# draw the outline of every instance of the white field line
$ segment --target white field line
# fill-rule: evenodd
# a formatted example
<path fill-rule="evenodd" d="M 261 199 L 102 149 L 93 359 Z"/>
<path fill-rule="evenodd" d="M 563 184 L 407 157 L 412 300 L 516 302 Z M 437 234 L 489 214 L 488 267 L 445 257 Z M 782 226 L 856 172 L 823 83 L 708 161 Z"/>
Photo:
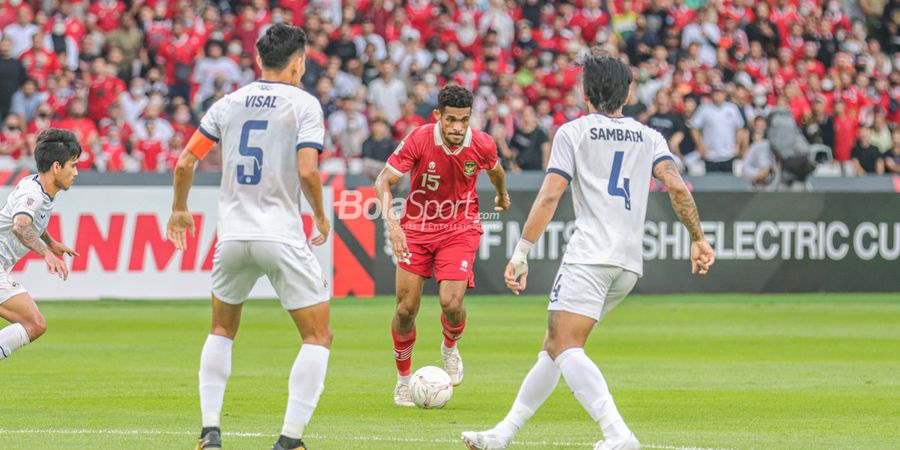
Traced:
<path fill-rule="evenodd" d="M 196 436 L 197 432 L 187 431 L 153 430 L 101 429 L 0 429 L 0 436 L 11 434 L 39 434 L 62 435 L 129 435 L 152 436 Z M 306 436 L 313 440 L 336 441 L 413 443 L 440 444 L 458 444 L 462 445 L 461 440 L 391 437 L 363 436 L 347 436 L 323 435 L 312 433 Z M 593 447 L 594 442 L 525 441 L 524 441 L 516 440 L 514 446 L 548 447 Z M 642 444 L 642 448 L 668 450 L 726 450 L 712 448 L 675 446 L 650 444 Z M 223 437 L 249 438 L 270 437 L 274 438 L 274 434 L 247 432 L 223 432 Z"/>

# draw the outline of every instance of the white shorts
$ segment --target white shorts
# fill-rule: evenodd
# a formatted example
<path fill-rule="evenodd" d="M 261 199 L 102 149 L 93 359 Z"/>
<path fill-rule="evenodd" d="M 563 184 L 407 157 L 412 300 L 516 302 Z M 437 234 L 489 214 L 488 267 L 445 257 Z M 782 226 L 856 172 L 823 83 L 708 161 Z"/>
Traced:
<path fill-rule="evenodd" d="M 268 278 L 277 294 L 284 309 L 294 310 L 315 305 L 329 300 L 327 285 L 318 262 L 309 247 L 297 247 L 282 243 L 266 241 L 226 241 L 218 244 L 214 255 L 212 277 L 212 293 L 221 301 L 231 304 L 240 304 L 244 302 L 259 278 L 264 275 Z"/>
<path fill-rule="evenodd" d="M 0 270 L 0 304 L 4 303 L 5 301 L 14 296 L 27 292 L 25 288 L 19 283 L 11 278 L 9 274 L 4 271 Z"/>
<path fill-rule="evenodd" d="M 616 306 L 620 303 L 632 289 L 639 278 L 638 274 L 616 266 L 584 264 L 569 264 L 563 263 L 558 271 L 550 296 L 549 311 L 564 311 L 589 317 L 599 322 Z"/>

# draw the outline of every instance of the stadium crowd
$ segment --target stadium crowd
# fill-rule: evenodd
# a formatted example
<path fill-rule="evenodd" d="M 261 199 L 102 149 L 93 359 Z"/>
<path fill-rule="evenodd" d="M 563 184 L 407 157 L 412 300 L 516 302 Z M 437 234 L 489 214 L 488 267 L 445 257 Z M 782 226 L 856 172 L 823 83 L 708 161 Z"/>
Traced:
<path fill-rule="evenodd" d="M 512 171 L 542 170 L 556 127 L 584 113 L 576 61 L 594 46 L 627 59 L 634 71 L 636 93 L 624 113 L 659 129 L 688 173 L 722 172 L 740 174 L 756 185 L 769 181 L 774 167 L 790 159 L 766 144 L 769 113 L 780 108 L 790 111 L 799 134 L 818 149 L 819 174 L 900 173 L 900 0 L 574 0 L 570 1 L 436 0 L 259 0 L 245 1 L 151 0 L 118 1 L 5 0 L 0 7 L 0 118 L 0 168 L 34 166 L 31 156 L 37 131 L 52 125 L 75 130 L 85 148 L 79 169 L 128 172 L 169 170 L 205 110 L 218 99 L 257 77 L 254 42 L 270 23 L 286 22 L 304 27 L 309 37 L 307 71 L 302 84 L 321 101 L 329 134 L 321 170 L 374 173 L 409 130 L 430 120 L 439 87 L 453 81 L 477 93 L 471 125 L 490 132 L 497 141 L 503 164 Z M 219 171 L 221 161 L 214 153 L 202 162 L 201 170 Z"/>

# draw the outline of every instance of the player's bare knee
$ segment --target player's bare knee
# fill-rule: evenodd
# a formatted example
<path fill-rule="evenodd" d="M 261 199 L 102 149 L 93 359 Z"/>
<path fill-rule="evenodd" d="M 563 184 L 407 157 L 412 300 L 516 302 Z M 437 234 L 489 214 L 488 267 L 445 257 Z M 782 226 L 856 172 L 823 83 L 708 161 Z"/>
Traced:
<path fill-rule="evenodd" d="M 440 297 L 440 303 L 443 310 L 447 315 L 460 313 L 463 309 L 463 303 L 464 293 L 449 292 L 451 293 L 442 293 Z"/>
<path fill-rule="evenodd" d="M 229 339 L 234 340 L 236 336 L 237 329 L 231 329 L 228 327 L 223 326 L 214 324 L 211 329 L 210 334 L 221 336 L 225 337 Z"/>
<path fill-rule="evenodd" d="M 402 301 L 402 300 L 397 303 L 396 314 L 397 320 L 403 323 L 411 322 L 414 321 L 418 311 L 418 306 L 416 303 L 409 301 Z"/>
<path fill-rule="evenodd" d="M 37 316 L 32 318 L 26 322 L 23 322 L 22 325 L 25 329 L 30 341 L 32 342 L 41 336 L 46 332 L 47 328 L 45 320 L 42 315 L 38 314 Z"/>
<path fill-rule="evenodd" d="M 325 330 L 317 331 L 307 336 L 303 336 L 303 343 L 306 344 L 317 345 L 329 348 L 331 347 L 333 340 L 333 333 L 329 326 Z"/>

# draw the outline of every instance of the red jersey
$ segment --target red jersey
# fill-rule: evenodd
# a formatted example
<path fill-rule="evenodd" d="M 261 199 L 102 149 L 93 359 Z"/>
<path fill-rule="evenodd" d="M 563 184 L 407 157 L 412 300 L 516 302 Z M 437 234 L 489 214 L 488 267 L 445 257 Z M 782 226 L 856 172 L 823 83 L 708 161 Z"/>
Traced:
<path fill-rule="evenodd" d="M 21 55 L 20 59 L 29 75 L 36 80 L 39 92 L 46 90 L 47 80 L 50 73 L 57 73 L 62 70 L 56 54 L 45 49 L 36 49 L 32 48 Z"/>
<path fill-rule="evenodd" d="M 404 116 L 395 121 L 393 127 L 393 135 L 395 140 L 399 141 L 416 128 L 427 123 L 425 120 L 414 113 L 412 116 Z"/>
<path fill-rule="evenodd" d="M 159 165 L 160 156 L 162 155 L 165 150 L 162 141 L 155 139 L 147 139 L 139 142 L 136 146 L 136 150 L 144 155 L 144 166 L 147 171 L 156 171 Z"/>
<path fill-rule="evenodd" d="M 114 30 L 119 26 L 119 22 L 122 14 L 125 10 L 124 2 L 114 1 L 99 1 L 92 4 L 89 9 L 89 13 L 96 17 L 98 28 L 105 32 L 110 32 Z"/>
<path fill-rule="evenodd" d="M 118 96 L 127 89 L 126 85 L 120 78 L 113 76 L 98 76 L 92 80 L 89 91 L 88 116 L 95 121 L 99 121 L 107 115 L 108 111 L 113 104 L 117 102 Z"/>
<path fill-rule="evenodd" d="M 497 147 L 493 139 L 485 132 L 469 129 L 461 146 L 454 148 L 447 147 L 444 143 L 439 124 L 426 124 L 415 129 L 397 148 L 387 161 L 386 167 L 395 174 L 400 175 L 411 172 L 411 191 L 405 203 L 404 212 L 400 222 L 411 242 L 426 243 L 446 238 L 448 232 L 482 231 L 479 216 L 479 208 L 476 183 L 479 170 L 490 170 L 498 164 Z"/>

